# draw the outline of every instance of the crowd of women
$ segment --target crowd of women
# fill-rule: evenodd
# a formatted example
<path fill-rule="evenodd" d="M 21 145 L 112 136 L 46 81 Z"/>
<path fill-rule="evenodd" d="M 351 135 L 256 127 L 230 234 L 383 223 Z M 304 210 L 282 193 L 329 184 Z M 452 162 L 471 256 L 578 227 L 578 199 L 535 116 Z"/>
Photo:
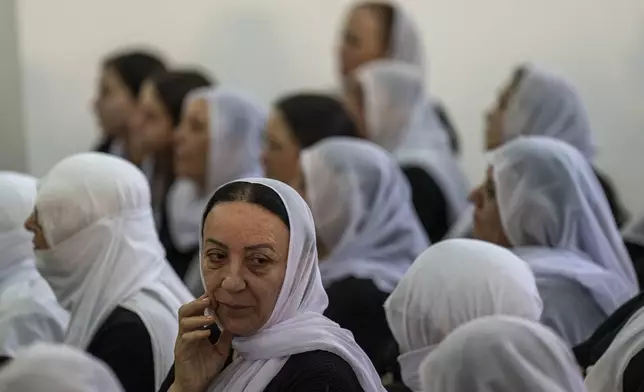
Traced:
<path fill-rule="evenodd" d="M 609 180 L 592 165 L 595 147 L 587 115 L 576 89 L 561 77 L 532 65 L 521 65 L 511 75 L 487 116 L 485 180 L 472 191 L 458 164 L 459 139 L 443 107 L 427 92 L 423 46 L 414 23 L 399 5 L 366 1 L 349 9 L 339 53 L 339 89 L 323 92 L 296 92 L 278 99 L 269 110 L 251 96 L 196 70 L 167 68 L 160 56 L 138 51 L 115 53 L 102 62 L 95 109 L 104 137 L 96 151 L 66 157 L 39 180 L 24 174 L 0 172 L 0 391 L 155 392 L 270 391 L 557 392 L 634 392 L 644 390 L 644 297 L 638 294 L 644 278 L 644 219 L 629 221 Z"/>

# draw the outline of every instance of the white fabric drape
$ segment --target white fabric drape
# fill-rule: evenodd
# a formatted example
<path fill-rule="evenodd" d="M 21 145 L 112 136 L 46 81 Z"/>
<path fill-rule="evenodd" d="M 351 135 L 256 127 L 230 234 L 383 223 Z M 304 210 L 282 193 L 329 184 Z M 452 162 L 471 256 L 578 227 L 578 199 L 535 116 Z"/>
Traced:
<path fill-rule="evenodd" d="M 50 284 L 60 302 L 71 314 L 71 320 L 64 343 L 86 350 L 100 326 L 118 305 L 130 310 L 139 316 L 150 334 L 154 357 L 156 385 L 160 386 L 173 362 L 173 349 L 178 327 L 177 313 L 180 306 L 193 298 L 166 261 L 163 249 L 158 239 L 150 206 L 150 191 L 146 178 L 135 166 L 119 158 L 97 153 L 84 153 L 67 158 L 55 165 L 40 184 L 36 204 L 38 219 L 49 245 L 49 250 L 39 252 L 38 268 Z"/>
<path fill-rule="evenodd" d="M 640 246 L 644 247 L 644 215 L 642 215 L 633 220 L 628 224 L 623 233 L 623 238 L 627 241 L 631 242 Z"/>
<path fill-rule="evenodd" d="M 515 247 L 542 247 L 569 251 L 585 256 L 590 262 L 616 276 L 631 296 L 638 292 L 638 284 L 632 264 L 614 220 L 602 189 L 590 165 L 580 152 L 568 144 L 555 139 L 544 137 L 522 137 L 499 148 L 491 154 L 490 161 L 496 186 L 496 196 L 502 223 L 510 243 Z M 566 278 L 570 273 L 553 263 L 553 270 L 559 269 Z M 567 270 L 573 268 L 572 264 L 564 268 Z"/>
<path fill-rule="evenodd" d="M 24 228 L 24 222 L 33 211 L 36 195 L 37 180 L 29 176 L 11 172 L 0 172 L 0 356 L 13 357 L 20 347 L 27 346 L 39 341 L 50 342 L 62 342 L 70 316 L 59 304 L 51 289 L 35 268 L 32 239 L 33 235 Z"/>
<path fill-rule="evenodd" d="M 457 329 L 424 360 L 420 368 L 423 392 L 586 392 L 581 373 L 569 348 L 550 330 L 534 322 L 519 318 L 507 316 L 490 316 L 473 321 Z"/>
<path fill-rule="evenodd" d="M 346 138 L 332 138 L 320 142 L 303 152 L 300 158 L 306 190 L 306 196 L 314 218 L 318 237 L 330 250 L 330 254 L 319 263 L 323 282 L 326 287 L 334 282 L 351 276 L 366 279 L 371 279 L 382 292 L 391 292 L 417 256 L 428 247 L 429 242 L 413 208 L 410 189 L 401 170 L 389 154 L 377 146 L 361 140 Z"/>
<path fill-rule="evenodd" d="M 19 353 L 0 373 L 0 392 L 118 392 L 123 392 L 121 385 L 112 372 L 105 364 L 88 355 L 69 346 L 48 344 L 37 344 Z"/>
<path fill-rule="evenodd" d="M 356 70 L 356 76 L 363 89 L 366 130 L 369 139 L 394 154 L 401 166 L 417 166 L 426 171 L 442 190 L 449 209 L 448 217 L 451 223 L 466 209 L 469 185 L 452 153 L 447 132 L 443 128 L 437 116 L 434 105 L 425 92 L 423 75 L 416 67 L 400 62 L 388 60 L 378 60 L 362 66 Z"/>
<path fill-rule="evenodd" d="M 404 10 L 401 4 L 393 2 L 388 2 L 394 10 L 392 29 L 390 34 L 389 51 L 389 58 L 416 66 L 423 72 L 425 67 L 425 53 L 422 38 L 415 23 Z"/>
<path fill-rule="evenodd" d="M 542 311 L 542 304 L 532 272 L 526 263 L 508 250 L 492 244 L 476 240 L 457 239 L 443 241 L 432 246 L 419 256 L 397 287 L 384 304 L 390 328 L 398 344 L 401 354 L 398 359 L 405 385 L 414 391 L 420 391 L 418 368 L 422 360 L 457 327 L 479 317 L 501 314 L 512 315 L 538 322 Z"/>
<path fill-rule="evenodd" d="M 361 385 L 366 392 L 384 391 L 377 373 L 366 355 L 355 342 L 351 333 L 322 315 L 328 304 L 328 300 L 321 281 L 317 256 L 314 224 L 311 213 L 304 200 L 292 188 L 278 181 L 266 179 L 244 179 L 240 181 L 258 183 L 270 187 L 280 196 L 287 210 L 290 226 L 290 235 L 287 265 L 284 281 L 271 316 L 263 327 L 254 335 L 246 337 L 237 337 L 233 339 L 233 348 L 239 355 L 222 373 L 218 375 L 208 390 L 212 392 L 231 391 L 261 392 L 280 370 L 290 355 L 317 350 L 323 350 L 336 354 L 349 363 L 354 370 Z"/>

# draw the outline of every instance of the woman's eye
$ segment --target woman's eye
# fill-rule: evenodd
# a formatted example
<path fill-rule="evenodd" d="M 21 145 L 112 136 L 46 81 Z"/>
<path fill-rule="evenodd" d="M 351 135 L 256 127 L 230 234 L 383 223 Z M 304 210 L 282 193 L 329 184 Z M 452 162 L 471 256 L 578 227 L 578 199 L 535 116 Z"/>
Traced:
<path fill-rule="evenodd" d="M 210 262 L 215 263 L 221 263 L 226 258 L 226 254 L 222 252 L 209 252 L 207 255 L 208 258 Z"/>
<path fill-rule="evenodd" d="M 249 259 L 249 263 L 253 266 L 257 267 L 259 266 L 263 266 L 269 263 L 271 261 L 267 258 L 262 256 L 254 256 Z"/>

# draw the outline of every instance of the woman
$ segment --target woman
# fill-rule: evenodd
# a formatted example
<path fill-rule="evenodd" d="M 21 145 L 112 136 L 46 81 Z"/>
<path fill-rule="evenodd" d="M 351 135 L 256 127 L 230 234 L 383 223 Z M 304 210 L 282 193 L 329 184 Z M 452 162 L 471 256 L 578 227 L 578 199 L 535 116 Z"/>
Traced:
<path fill-rule="evenodd" d="M 217 190 L 208 202 L 201 218 L 201 272 L 206 295 L 180 309 L 180 329 L 175 348 L 175 368 L 162 391 L 169 390 L 175 392 L 235 391 L 257 392 L 262 391 L 383 391 L 379 378 L 369 360 L 355 342 L 351 334 L 321 315 L 328 303 L 318 268 L 314 222 L 304 200 L 294 190 L 281 182 L 265 179 L 246 179 L 230 183 Z M 214 324 L 222 331 L 215 345 L 210 342 L 212 331 L 202 326 Z"/>
<path fill-rule="evenodd" d="M 503 316 L 491 316 L 472 321 L 457 329 L 424 360 L 420 369 L 423 391 L 460 392 L 586 392 L 583 381 L 569 348 L 552 332 L 537 323 L 515 317 Z"/>
<path fill-rule="evenodd" d="M 421 361 L 430 353 L 456 328 L 474 319 L 490 315 L 511 315 L 538 322 L 542 309 L 542 305 L 533 275 L 526 263 L 506 249 L 476 240 L 457 239 L 444 241 L 432 246 L 418 257 L 403 279 L 386 301 L 385 309 L 390 327 L 399 346 L 401 354 L 398 358 L 403 382 L 412 391 L 420 391 L 420 381 L 418 370 Z"/>
<path fill-rule="evenodd" d="M 260 163 L 261 150 L 266 119 L 266 111 L 252 99 L 243 94 L 221 87 L 197 90 L 190 93 L 184 106 L 181 123 L 175 135 L 174 166 L 176 178 L 169 192 L 168 200 L 169 228 L 172 241 L 181 252 L 195 254 L 198 248 L 199 232 L 199 215 L 212 193 L 220 186 L 227 182 L 249 176 L 261 176 L 263 172 Z M 203 294 L 198 262 L 193 258 L 184 265 L 174 265 L 177 270 L 186 275 L 184 279 L 189 288 L 197 295 Z"/>
<path fill-rule="evenodd" d="M 624 242 L 634 266 L 638 279 L 639 288 L 644 288 L 644 216 L 640 216 L 629 223 L 624 231 L 623 236 Z"/>
<path fill-rule="evenodd" d="M 48 344 L 37 344 L 23 351 L 5 368 L 0 371 L 0 392 L 11 392 L 15 391 L 28 392 L 124 392 L 121 386 L 112 372 L 105 364 L 89 355 L 68 346 Z"/>
<path fill-rule="evenodd" d="M 353 333 L 356 341 L 373 362 L 379 373 L 385 374 L 387 364 L 387 351 L 394 341 L 387 324 L 383 304 L 417 256 L 425 250 L 429 244 L 423 229 L 414 212 L 409 187 L 402 172 L 389 154 L 375 145 L 361 140 L 345 138 L 332 138 L 321 142 L 303 152 L 301 159 L 305 197 L 311 209 L 316 228 L 321 277 L 329 298 L 329 306 L 324 315 Z"/>
<path fill-rule="evenodd" d="M 337 136 L 358 137 L 358 133 L 353 121 L 338 100 L 330 96 L 314 94 L 299 94 L 288 96 L 278 100 L 267 123 L 266 140 L 262 156 L 262 161 L 267 177 L 287 183 L 290 183 L 299 176 L 299 161 L 301 150 L 309 147 L 321 140 L 330 137 Z"/>
<path fill-rule="evenodd" d="M 207 77 L 196 71 L 172 71 L 157 74 L 151 77 L 144 83 L 139 96 L 139 108 L 141 116 L 140 130 L 146 151 L 153 163 L 152 175 L 150 179 L 151 186 L 152 204 L 160 239 L 166 251 L 166 257 L 181 277 L 185 274 L 185 267 L 194 256 L 193 252 L 182 252 L 175 247 L 170 236 L 167 219 L 166 206 L 166 198 L 169 188 L 174 180 L 173 160 L 174 134 L 179 125 L 183 103 L 185 98 L 190 91 L 212 85 Z"/>
<path fill-rule="evenodd" d="M 39 253 L 38 269 L 51 286 L 59 301 L 72 315 L 64 343 L 84 350 L 102 360 L 112 369 L 127 392 L 157 391 L 172 363 L 172 340 L 176 333 L 177 312 L 180 306 L 193 298 L 165 260 L 163 249 L 158 239 L 150 206 L 150 192 L 146 178 L 134 165 L 119 158 L 99 153 L 85 153 L 66 158 L 54 166 L 40 184 L 33 214 L 25 224 L 34 234 L 34 244 Z"/>
<path fill-rule="evenodd" d="M 588 162 L 579 151 L 568 144 L 552 138 L 542 137 L 523 137 L 507 144 L 492 153 L 485 183 L 473 191 L 471 198 L 475 205 L 474 234 L 477 238 L 511 248 L 529 263 L 535 274 L 545 306 L 542 322 L 552 328 L 571 345 L 578 344 L 587 338 L 603 320 L 638 291 L 635 273 L 601 188 Z"/>
<path fill-rule="evenodd" d="M 348 89 L 347 102 L 350 109 L 357 119 L 358 127 L 363 136 L 394 154 L 410 183 L 412 190 L 414 205 L 419 218 L 432 242 L 441 240 L 454 220 L 463 212 L 467 205 L 467 182 L 454 157 L 447 137 L 425 92 L 423 78 L 416 68 L 403 63 L 386 60 L 382 60 L 362 66 L 356 71 Z"/>
<path fill-rule="evenodd" d="M 37 179 L 26 175 L 10 172 L 0 172 L 0 362 L 14 356 L 20 348 L 40 341 L 49 342 L 63 342 L 70 315 L 59 305 L 51 289 L 36 269 L 31 235 L 24 227 L 24 221 L 31 214 L 36 196 Z"/>
<path fill-rule="evenodd" d="M 144 81 L 153 74 L 164 71 L 165 67 L 161 59 L 150 53 L 139 51 L 130 51 L 113 54 L 105 59 L 102 64 L 97 95 L 93 105 L 104 139 L 96 146 L 96 151 L 113 154 L 134 160 L 136 164 L 140 164 L 143 158 L 141 146 L 137 137 L 133 137 L 131 127 L 135 112 L 137 108 L 137 99 Z"/>

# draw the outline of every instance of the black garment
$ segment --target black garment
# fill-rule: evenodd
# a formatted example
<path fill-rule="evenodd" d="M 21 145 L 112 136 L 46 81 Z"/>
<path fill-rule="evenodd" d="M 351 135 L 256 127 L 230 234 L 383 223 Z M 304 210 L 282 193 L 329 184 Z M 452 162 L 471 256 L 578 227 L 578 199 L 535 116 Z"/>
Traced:
<path fill-rule="evenodd" d="M 105 362 L 112 370 L 123 386 L 125 392 L 155 392 L 155 374 L 152 344 L 150 334 L 141 319 L 136 313 L 121 307 L 117 307 L 104 322 L 94 336 L 87 350 L 91 354 Z"/>
<path fill-rule="evenodd" d="M 110 152 L 110 148 L 113 141 L 113 138 L 109 137 L 105 137 L 100 141 L 94 149 L 94 151 L 104 153 L 108 153 Z"/>
<path fill-rule="evenodd" d="M 397 383 L 392 384 L 385 387 L 385 389 L 389 392 L 414 392 L 402 383 L 397 382 Z"/>
<path fill-rule="evenodd" d="M 617 335 L 633 315 L 644 306 L 644 293 L 641 293 L 623 305 L 608 318 L 595 332 L 587 341 L 575 347 L 573 351 L 580 366 L 584 369 L 594 365 L 606 351 Z M 639 351 L 630 361 L 623 375 L 623 392 L 640 392 L 644 391 L 644 356 L 644 351 Z"/>
<path fill-rule="evenodd" d="M 627 249 L 631 259 L 637 276 L 640 289 L 644 288 L 644 248 L 640 245 L 626 241 L 625 240 L 625 245 Z"/>
<path fill-rule="evenodd" d="M 628 213 L 624 207 L 612 182 L 608 177 L 597 168 L 593 167 L 594 172 L 603 190 L 614 218 L 616 224 L 618 228 L 621 228 L 628 219 Z"/>
<path fill-rule="evenodd" d="M 413 204 L 420 221 L 432 243 L 436 243 L 442 239 L 449 229 L 448 214 L 448 205 L 442 190 L 430 175 L 423 168 L 409 166 L 402 169 L 411 187 Z"/>
<path fill-rule="evenodd" d="M 5 365 L 8 365 L 12 358 L 7 356 L 0 356 L 0 368 Z"/>
<path fill-rule="evenodd" d="M 266 392 L 362 392 L 363 390 L 352 367 L 338 355 L 325 351 L 317 350 L 308 352 L 292 355 L 263 391 Z M 168 375 L 159 392 L 167 392 L 174 382 L 174 366 Z"/>
<path fill-rule="evenodd" d="M 325 316 L 334 321 L 344 328 L 352 332 L 357 343 L 369 357 L 379 374 L 385 374 L 393 357 L 394 361 L 398 354 L 391 353 L 390 348 L 395 341 L 387 322 L 383 305 L 389 294 L 379 290 L 372 280 L 350 277 L 334 283 L 326 289 L 329 300 L 329 305 L 324 313 Z"/>

